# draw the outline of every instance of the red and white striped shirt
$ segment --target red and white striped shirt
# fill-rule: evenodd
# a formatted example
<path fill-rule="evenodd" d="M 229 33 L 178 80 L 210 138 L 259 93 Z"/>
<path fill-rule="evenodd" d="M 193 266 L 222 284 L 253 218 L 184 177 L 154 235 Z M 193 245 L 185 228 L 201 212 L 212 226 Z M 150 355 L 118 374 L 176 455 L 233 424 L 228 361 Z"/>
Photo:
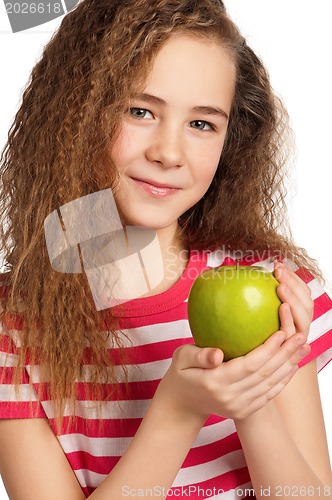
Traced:
<path fill-rule="evenodd" d="M 104 391 L 105 399 L 102 403 L 102 422 L 98 421 L 96 403 L 86 399 L 84 376 L 77 383 L 76 425 L 68 426 L 68 408 L 62 430 L 57 436 L 61 446 L 86 496 L 90 494 L 99 486 L 121 457 L 137 430 L 160 381 L 170 365 L 174 349 L 183 344 L 193 342 L 188 322 L 187 303 L 189 292 L 195 278 L 205 269 L 222 265 L 235 265 L 235 260 L 221 249 L 213 252 L 191 252 L 189 262 L 183 275 L 172 288 L 158 295 L 133 300 L 125 304 L 125 314 L 120 320 L 120 327 L 126 335 L 123 339 L 129 383 L 127 392 L 122 384 L 118 383 L 117 400 L 110 399 L 110 388 L 105 384 Z M 238 499 L 245 496 L 252 486 L 241 446 L 233 420 L 211 415 L 199 433 L 180 469 L 168 497 L 191 498 Z M 5 371 L 4 381 L 0 386 L 0 418 L 27 418 L 35 416 L 32 411 L 37 411 L 37 417 L 48 419 L 54 430 L 54 414 L 52 402 L 46 398 L 38 400 L 36 392 L 31 409 L 29 390 L 29 377 L 35 385 L 40 382 L 37 370 L 32 373 L 28 364 L 20 388 L 20 400 L 16 397 L 12 382 L 13 368 L 16 362 L 15 350 L 18 346 L 19 326 L 8 322 L 2 329 L 0 348 L 0 369 Z M 332 301 L 315 278 L 306 272 L 297 269 L 298 274 L 310 287 L 315 306 L 309 338 L 311 352 L 300 364 L 316 359 L 319 371 L 332 359 Z M 121 359 L 118 348 L 114 347 L 109 350 L 121 381 Z M 240 265 L 262 265 L 272 270 L 273 265 L 266 261 L 241 259 Z M 130 492 L 124 485 L 123 496 L 130 496 Z M 88 374 L 90 366 L 84 365 L 84 373 Z M 162 493 L 156 486 L 155 496 Z"/>

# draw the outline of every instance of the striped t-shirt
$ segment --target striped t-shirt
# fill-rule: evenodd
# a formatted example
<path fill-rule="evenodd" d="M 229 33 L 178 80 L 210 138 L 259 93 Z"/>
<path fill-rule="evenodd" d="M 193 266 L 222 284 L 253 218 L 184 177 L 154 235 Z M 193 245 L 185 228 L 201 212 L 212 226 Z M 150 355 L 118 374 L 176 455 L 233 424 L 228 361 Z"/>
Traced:
<path fill-rule="evenodd" d="M 211 252 L 192 251 L 185 272 L 172 288 L 158 295 L 133 300 L 125 304 L 125 314 L 121 313 L 120 328 L 127 336 L 123 338 L 129 382 L 128 390 L 124 390 L 124 384 L 119 383 L 116 402 L 109 395 L 113 394 L 105 384 L 102 406 L 102 426 L 98 426 L 96 402 L 86 400 L 84 376 L 77 383 L 76 423 L 68 425 L 68 409 L 65 417 L 63 430 L 56 436 L 86 496 L 90 494 L 99 486 L 121 457 L 137 430 L 160 381 L 170 365 L 173 352 L 180 345 L 193 342 L 188 322 L 187 303 L 189 292 L 195 278 L 205 269 L 222 265 L 235 265 L 231 255 L 221 250 Z M 181 499 L 194 498 L 236 499 L 253 495 L 249 474 L 234 423 L 231 419 L 211 415 L 203 426 L 191 448 L 175 480 L 169 495 Z M 29 390 L 30 368 L 28 364 L 20 388 L 20 400 L 16 398 L 12 383 L 12 375 L 15 364 L 19 325 L 8 321 L 2 328 L 0 348 L 0 369 L 5 371 L 4 381 L 0 387 L 0 418 L 27 418 L 32 417 Z M 301 270 L 296 271 L 310 287 L 315 306 L 309 338 L 311 352 L 301 363 L 302 365 L 316 358 L 318 370 L 322 369 L 332 358 L 332 301 L 315 278 Z M 54 415 L 52 402 L 46 399 L 38 400 L 36 392 L 32 410 L 37 410 L 37 417 L 47 418 L 54 430 Z M 117 348 L 113 347 L 110 352 L 118 371 L 119 381 L 122 377 L 121 358 Z M 273 265 L 266 260 L 251 260 L 241 259 L 240 265 L 262 265 L 272 271 Z M 32 383 L 38 384 L 38 373 L 34 370 Z M 130 493 L 124 489 L 123 496 Z M 156 488 L 155 494 L 161 496 Z M 88 364 L 85 369 L 88 374 Z"/>

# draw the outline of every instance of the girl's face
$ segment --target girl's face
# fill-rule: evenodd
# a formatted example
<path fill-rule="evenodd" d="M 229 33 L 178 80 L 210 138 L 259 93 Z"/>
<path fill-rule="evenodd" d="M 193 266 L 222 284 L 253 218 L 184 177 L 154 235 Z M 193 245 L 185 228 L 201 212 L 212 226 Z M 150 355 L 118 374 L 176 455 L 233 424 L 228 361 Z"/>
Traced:
<path fill-rule="evenodd" d="M 190 36 L 175 36 L 166 42 L 158 54 L 147 80 L 144 91 L 133 98 L 130 107 L 123 117 L 120 134 L 111 152 L 112 157 L 120 175 L 119 189 L 115 195 L 116 202 L 123 221 L 126 225 L 147 226 L 157 230 L 177 225 L 179 217 L 200 200 L 209 188 L 216 171 L 225 139 L 235 86 L 235 66 L 229 54 L 215 43 Z"/>

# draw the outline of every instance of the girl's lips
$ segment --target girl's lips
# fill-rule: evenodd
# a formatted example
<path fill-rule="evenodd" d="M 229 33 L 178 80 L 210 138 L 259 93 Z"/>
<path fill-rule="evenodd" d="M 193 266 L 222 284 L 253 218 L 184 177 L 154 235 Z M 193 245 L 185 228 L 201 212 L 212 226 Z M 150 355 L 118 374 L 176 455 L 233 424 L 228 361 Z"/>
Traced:
<path fill-rule="evenodd" d="M 157 198 L 164 197 L 174 194 L 179 191 L 180 191 L 180 188 L 166 187 L 159 187 L 144 181 L 141 181 L 137 179 L 133 178 L 131 178 L 132 181 L 146 192 L 152 196 Z"/>

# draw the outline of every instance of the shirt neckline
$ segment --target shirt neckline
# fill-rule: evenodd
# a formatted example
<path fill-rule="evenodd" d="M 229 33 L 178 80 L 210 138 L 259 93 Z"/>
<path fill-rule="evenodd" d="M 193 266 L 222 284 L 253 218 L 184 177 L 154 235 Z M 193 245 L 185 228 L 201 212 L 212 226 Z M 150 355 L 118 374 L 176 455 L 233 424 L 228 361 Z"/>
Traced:
<path fill-rule="evenodd" d="M 176 283 L 169 289 L 161 293 L 152 296 L 134 299 L 108 309 L 106 315 L 110 314 L 113 317 L 137 317 L 155 314 L 171 309 L 178 305 L 187 299 L 190 289 L 194 281 L 198 276 L 207 266 L 207 253 L 203 251 L 190 250 L 189 261 L 183 273 Z"/>

